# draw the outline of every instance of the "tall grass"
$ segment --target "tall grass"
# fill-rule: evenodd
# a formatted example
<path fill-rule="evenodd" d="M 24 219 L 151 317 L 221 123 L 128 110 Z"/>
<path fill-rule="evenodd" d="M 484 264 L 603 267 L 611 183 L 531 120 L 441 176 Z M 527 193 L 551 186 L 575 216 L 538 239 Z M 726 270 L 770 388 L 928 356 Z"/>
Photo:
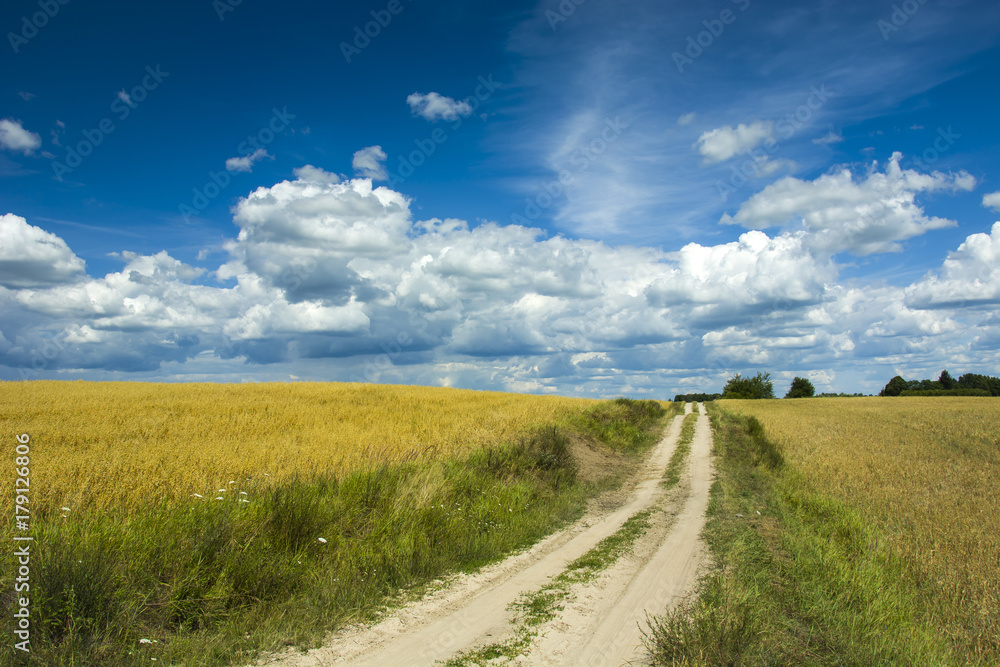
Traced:
<path fill-rule="evenodd" d="M 657 665 L 938 665 L 965 664 L 969 656 L 951 645 L 928 612 L 924 593 L 906 561 L 895 554 L 880 528 L 846 503 L 818 491 L 808 479 L 792 467 L 774 463 L 783 452 L 754 421 L 740 418 L 714 407 L 710 409 L 715 437 L 717 479 L 712 489 L 706 535 L 715 562 L 712 570 L 701 580 L 698 595 L 667 614 L 651 621 L 647 644 Z"/>
<path fill-rule="evenodd" d="M 475 568 L 531 543 L 581 512 L 586 499 L 598 487 L 579 483 L 569 443 L 570 421 L 589 423 L 608 406 L 593 402 L 585 414 L 527 428 L 510 438 L 483 442 L 462 453 L 402 460 L 374 455 L 342 469 L 288 471 L 275 481 L 258 477 L 230 479 L 200 497 L 167 495 L 117 507 L 94 501 L 65 514 L 51 513 L 35 520 L 31 578 L 32 655 L 14 651 L 9 621 L 0 621 L 1 659 L 31 664 L 97 664 L 109 666 L 155 664 L 224 665 L 249 662 L 259 652 L 292 644 L 313 645 L 342 623 L 370 617 L 401 589 L 416 589 L 449 571 Z M 635 439 L 610 445 L 630 452 L 651 441 L 662 406 L 622 403 L 613 408 L 623 415 L 642 415 Z M 2 556 L 0 614 L 10 619 L 11 556 Z M 594 430 L 576 429 L 576 437 L 592 437 Z M 10 543 L 9 525 L 0 537 Z"/>

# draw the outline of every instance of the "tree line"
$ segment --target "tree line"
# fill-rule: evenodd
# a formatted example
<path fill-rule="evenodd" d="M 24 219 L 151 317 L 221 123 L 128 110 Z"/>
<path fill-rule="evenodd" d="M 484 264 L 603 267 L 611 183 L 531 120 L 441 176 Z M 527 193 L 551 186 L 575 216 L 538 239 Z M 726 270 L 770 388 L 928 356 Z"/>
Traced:
<path fill-rule="evenodd" d="M 702 402 L 720 399 L 775 399 L 773 382 L 769 372 L 759 372 L 755 375 L 743 377 L 740 373 L 729 379 L 721 394 L 715 393 L 710 394 L 706 393 L 679 394 L 673 398 L 675 402 L 684 402 L 697 401 Z M 795 377 L 785 398 L 800 398 L 811 397 L 815 395 L 815 389 L 811 381 L 805 378 Z"/>
<path fill-rule="evenodd" d="M 906 380 L 898 375 L 892 378 L 878 396 L 1000 396 L 1000 378 L 967 372 L 956 380 L 944 369 L 937 380 Z M 722 393 L 692 393 L 675 395 L 674 402 L 703 402 L 721 399 L 775 399 L 773 380 L 768 372 L 758 372 L 752 376 L 736 375 L 728 380 Z M 808 378 L 795 377 L 784 398 L 806 398 L 816 396 L 815 388 Z M 823 393 L 818 397 L 859 397 L 865 394 Z"/>
<path fill-rule="evenodd" d="M 894 376 L 881 391 L 879 396 L 1000 396 L 1000 378 L 971 373 L 962 374 L 957 380 L 952 377 L 947 370 L 943 370 L 936 382 L 928 379 L 920 380 L 906 380 L 901 376 Z"/>

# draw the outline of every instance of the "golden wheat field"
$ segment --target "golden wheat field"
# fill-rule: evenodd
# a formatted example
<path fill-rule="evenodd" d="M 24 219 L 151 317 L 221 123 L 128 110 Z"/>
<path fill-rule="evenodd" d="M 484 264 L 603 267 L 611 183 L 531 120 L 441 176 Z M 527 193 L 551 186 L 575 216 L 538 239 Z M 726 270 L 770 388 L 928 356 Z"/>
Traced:
<path fill-rule="evenodd" d="M 780 445 L 787 459 L 820 490 L 835 495 L 882 526 L 898 550 L 948 604 L 940 609 L 939 622 L 950 632 L 963 634 L 974 642 L 998 643 L 997 629 L 1000 616 L 1000 504 L 1000 400 L 988 398 L 821 398 L 792 400 L 720 401 L 720 408 L 759 419 L 770 439 Z"/>
<path fill-rule="evenodd" d="M 195 492 L 209 498 L 233 481 L 263 484 L 325 472 L 341 472 L 353 466 L 459 454 L 485 444 L 510 440 L 534 425 L 557 420 L 569 411 L 593 404 L 593 400 L 425 387 L 330 383 L 226 384 L 175 384 L 36 381 L 0 383 L 0 426 L 9 439 L 10 465 L 0 466 L 0 482 L 13 489 L 15 434 L 29 434 L 32 510 L 70 507 L 72 511 L 114 509 L 190 497 Z"/>

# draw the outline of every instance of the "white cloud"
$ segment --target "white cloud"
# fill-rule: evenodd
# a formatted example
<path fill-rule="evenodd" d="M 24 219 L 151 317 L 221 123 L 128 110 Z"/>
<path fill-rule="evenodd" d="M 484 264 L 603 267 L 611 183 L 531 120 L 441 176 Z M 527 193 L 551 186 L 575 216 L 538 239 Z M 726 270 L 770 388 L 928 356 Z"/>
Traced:
<path fill-rule="evenodd" d="M 269 303 L 253 305 L 240 316 L 228 322 L 224 328 L 224 333 L 237 340 L 262 339 L 278 334 L 305 334 L 312 333 L 335 334 L 358 334 L 367 332 L 370 322 L 359 304 L 352 300 L 348 305 L 341 307 L 328 306 L 316 301 L 307 301 L 291 304 L 283 299 L 278 299 Z"/>
<path fill-rule="evenodd" d="M 381 146 L 376 145 L 364 148 L 354 153 L 352 163 L 352 167 L 365 178 L 369 178 L 373 180 L 386 180 L 388 176 L 384 163 L 387 158 L 386 153 L 382 150 Z"/>
<path fill-rule="evenodd" d="M 692 306 L 688 316 L 710 327 L 718 323 L 752 319 L 767 311 L 793 309 L 821 302 L 826 296 L 826 285 L 835 279 L 836 269 L 832 262 L 819 260 L 806 247 L 803 234 L 782 235 L 772 239 L 762 232 L 754 231 L 743 234 L 737 242 L 706 247 L 692 242 L 673 255 L 677 265 L 649 285 L 645 293 L 652 304 L 666 307 L 687 304 Z"/>
<path fill-rule="evenodd" d="M 681 126 L 685 126 L 691 124 L 694 120 L 696 116 L 696 112 L 690 112 L 679 117 L 677 121 L 677 125 Z"/>
<path fill-rule="evenodd" d="M 984 195 L 982 202 L 982 206 L 991 208 L 1000 212 L 1000 191 L 995 192 Z"/>
<path fill-rule="evenodd" d="M 312 165 L 305 165 L 292 171 L 298 180 L 304 182 L 311 182 L 324 185 L 339 183 L 340 179 L 338 175 L 319 168 Z"/>
<path fill-rule="evenodd" d="M 41 146 L 41 140 L 39 135 L 25 129 L 19 120 L 6 118 L 0 120 L 0 146 L 9 150 L 22 153 L 26 155 L 30 155 Z"/>
<path fill-rule="evenodd" d="M 117 98 L 123 102 L 127 105 L 132 106 L 132 102 L 130 97 L 124 89 L 117 93 Z"/>
<path fill-rule="evenodd" d="M 74 281 L 84 274 L 84 262 L 72 252 L 62 239 L 35 226 L 29 225 L 25 219 L 13 214 L 0 215 L 0 285 L 10 288 L 26 288 L 52 285 Z"/>
<path fill-rule="evenodd" d="M 812 140 L 812 143 L 817 144 L 826 145 L 843 142 L 844 140 L 842 135 L 832 130 L 830 130 L 826 135 Z"/>
<path fill-rule="evenodd" d="M 900 153 L 893 153 L 884 173 L 878 172 L 874 163 L 864 180 L 855 181 L 851 172 L 846 169 L 808 181 L 786 177 L 768 186 L 745 202 L 733 217 L 726 213 L 719 222 L 723 224 L 738 224 L 751 229 L 763 229 L 776 226 L 800 228 L 807 232 L 810 246 L 822 252 L 835 253 L 846 251 L 859 255 L 897 251 L 901 250 L 899 242 L 930 231 L 956 225 L 954 221 L 926 215 L 915 199 L 918 193 L 939 190 L 971 190 L 976 180 L 966 172 L 945 175 L 939 172 L 928 174 L 899 168 Z"/>
<path fill-rule="evenodd" d="M 571 393 L 646 392 L 692 376 L 720 387 L 728 373 L 763 364 L 803 370 L 850 366 L 988 343 L 1000 334 L 1000 320 L 972 333 L 960 313 L 981 310 L 1000 280 L 996 273 L 1000 225 L 989 235 L 973 235 L 935 272 L 908 290 L 896 287 L 849 289 L 837 284 L 838 264 L 813 242 L 815 233 L 804 228 L 770 235 L 758 230 L 745 231 L 738 240 L 713 246 L 690 243 L 675 253 L 554 236 L 526 226 L 444 219 L 414 220 L 406 196 L 361 177 L 344 181 L 314 165 L 295 170 L 297 178 L 254 190 L 233 208 L 239 235 L 225 245 L 229 260 L 210 276 L 162 252 L 151 256 L 122 252 L 123 269 L 92 279 L 62 240 L 9 215 L 2 222 L 34 240 L 10 247 L 44 249 L 35 274 L 67 265 L 62 281 L 29 280 L 30 271 L 1 264 L 8 287 L 0 290 L 0 367 L 31 364 L 31 354 L 56 332 L 63 355 L 51 360 L 52 368 L 93 368 L 95 373 L 154 372 L 192 376 L 206 368 L 270 379 L 315 378 L 514 388 Z M 898 173 L 899 189 L 941 185 Z M 956 315 L 953 292 L 961 295 L 967 308 Z"/>
<path fill-rule="evenodd" d="M 797 165 L 794 161 L 786 159 L 771 160 L 768 156 L 764 156 L 754 161 L 754 171 L 753 176 L 757 178 L 765 178 L 770 176 L 783 169 L 790 171 L 794 171 Z"/>
<path fill-rule="evenodd" d="M 38 96 L 37 95 L 29 92 L 23 91 L 18 91 L 18 95 L 23 98 L 26 102 Z"/>
<path fill-rule="evenodd" d="M 736 155 L 746 154 L 762 143 L 773 138 L 773 123 L 769 121 L 755 121 L 749 124 L 740 124 L 735 128 L 728 126 L 708 131 L 702 134 L 694 145 L 704 158 L 707 164 L 725 161 Z"/>
<path fill-rule="evenodd" d="M 980 233 L 971 235 L 943 262 L 942 271 L 930 274 L 906 290 L 906 304 L 918 308 L 931 308 L 986 305 L 994 306 L 1000 302 L 1000 221 L 993 225 L 991 234 Z"/>
<path fill-rule="evenodd" d="M 241 172 L 251 172 L 254 164 L 265 158 L 269 158 L 273 160 L 273 156 L 269 155 L 265 149 L 261 148 L 255 151 L 251 154 L 247 156 L 228 158 L 225 163 L 225 166 L 228 171 Z"/>
<path fill-rule="evenodd" d="M 448 120 L 455 120 L 460 117 L 472 115 L 473 109 L 468 102 L 455 100 L 449 97 L 443 96 L 435 92 L 431 92 L 427 94 L 413 93 L 407 97 L 407 101 L 414 115 L 418 115 L 429 121 Z"/>

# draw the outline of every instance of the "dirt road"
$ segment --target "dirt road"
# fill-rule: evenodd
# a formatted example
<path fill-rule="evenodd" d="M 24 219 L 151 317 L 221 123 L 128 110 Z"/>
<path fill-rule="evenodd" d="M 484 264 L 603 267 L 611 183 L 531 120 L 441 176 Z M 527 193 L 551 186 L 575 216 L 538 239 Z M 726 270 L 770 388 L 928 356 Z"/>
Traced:
<path fill-rule="evenodd" d="M 692 587 L 704 552 L 699 536 L 704 523 L 711 477 L 711 433 L 707 416 L 699 415 L 688 461 L 680 483 L 667 493 L 659 484 L 679 438 L 683 416 L 675 417 L 662 441 L 654 448 L 638 476 L 631 497 L 617 509 L 591 512 L 571 527 L 549 537 L 527 551 L 470 575 L 463 575 L 423 599 L 395 611 L 373 627 L 350 628 L 335 635 L 326 646 L 304 653 L 285 654 L 265 664 L 275 667 L 305 667 L 335 665 L 374 666 L 432 665 L 468 650 L 496 643 L 512 635 L 514 619 L 507 606 L 524 593 L 541 589 L 574 560 L 617 531 L 630 516 L 655 505 L 650 527 L 630 551 L 593 580 L 574 586 L 558 617 L 540 627 L 528 654 L 513 658 L 509 664 L 540 665 L 613 665 L 642 660 L 641 633 L 647 613 L 661 613 Z"/>

